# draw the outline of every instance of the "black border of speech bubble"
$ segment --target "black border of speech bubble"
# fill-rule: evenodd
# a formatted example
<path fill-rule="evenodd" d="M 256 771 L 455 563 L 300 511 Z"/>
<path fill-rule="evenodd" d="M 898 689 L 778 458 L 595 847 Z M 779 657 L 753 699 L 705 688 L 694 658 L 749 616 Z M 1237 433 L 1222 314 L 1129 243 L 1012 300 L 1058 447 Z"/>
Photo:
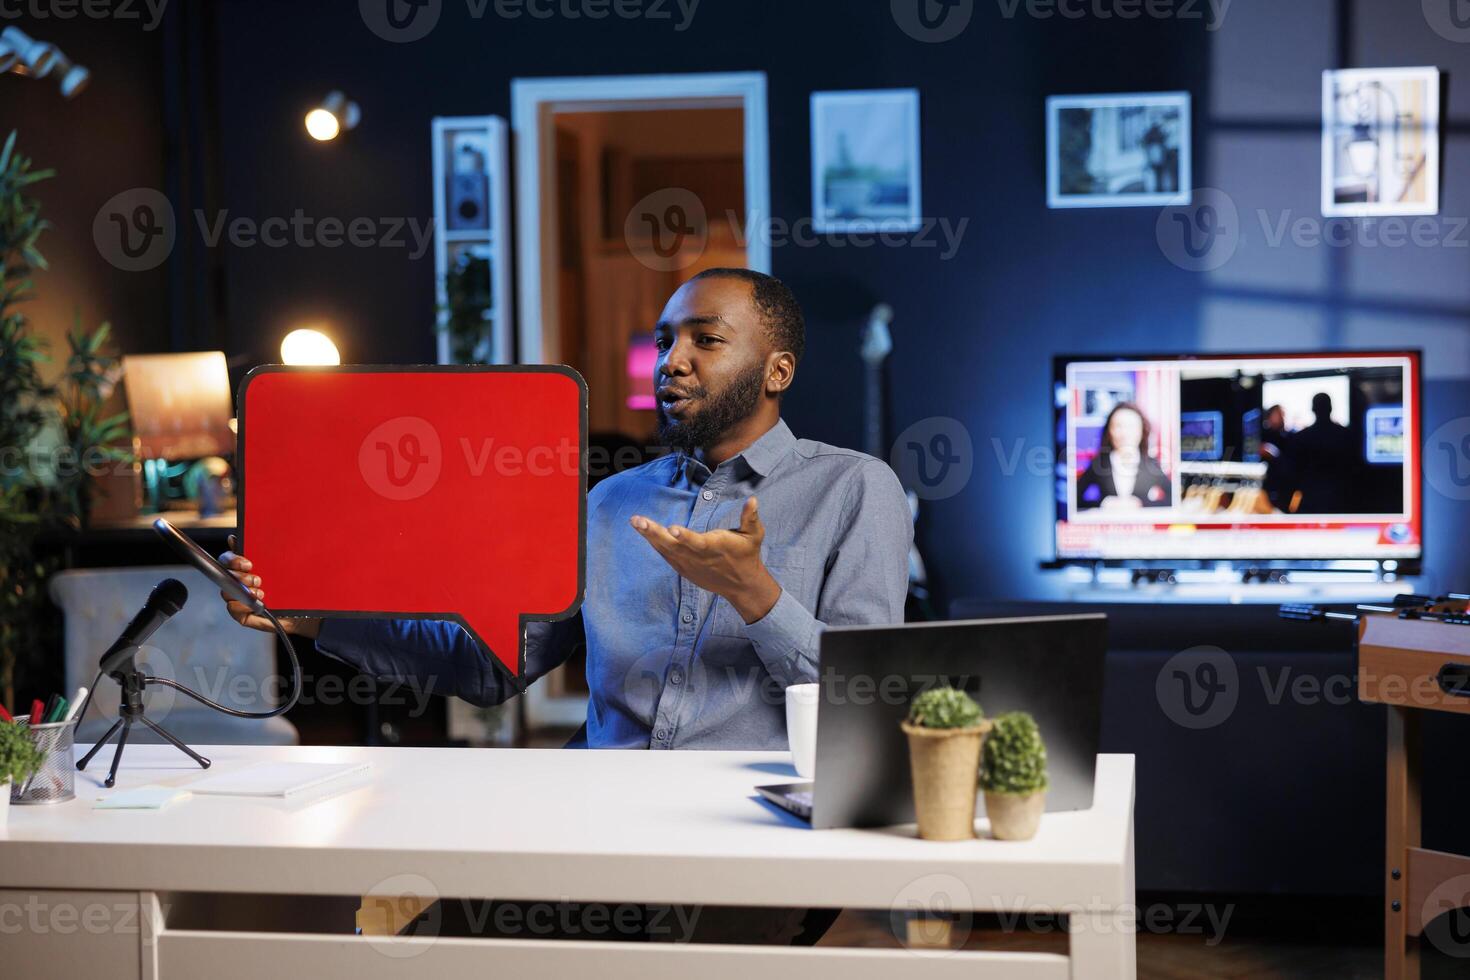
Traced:
<path fill-rule="evenodd" d="M 242 380 L 238 389 L 236 408 L 238 423 L 236 446 L 238 493 L 236 534 L 240 554 L 248 554 L 244 528 L 246 483 L 245 472 L 247 389 L 253 380 L 263 375 L 283 373 L 369 373 L 373 374 L 492 373 L 560 374 L 574 381 L 579 390 L 579 471 L 580 485 L 577 590 L 571 605 L 557 613 L 519 614 L 518 670 L 512 680 L 521 694 L 526 688 L 525 625 L 530 622 L 557 622 L 578 614 L 585 598 L 587 537 L 588 423 L 588 387 L 582 375 L 567 365 L 375 365 L 295 366 L 268 364 L 252 368 Z M 459 624 L 498 670 L 508 675 L 507 667 L 460 613 L 409 613 L 295 609 L 274 609 L 282 617 L 383 618 L 453 621 Z"/>

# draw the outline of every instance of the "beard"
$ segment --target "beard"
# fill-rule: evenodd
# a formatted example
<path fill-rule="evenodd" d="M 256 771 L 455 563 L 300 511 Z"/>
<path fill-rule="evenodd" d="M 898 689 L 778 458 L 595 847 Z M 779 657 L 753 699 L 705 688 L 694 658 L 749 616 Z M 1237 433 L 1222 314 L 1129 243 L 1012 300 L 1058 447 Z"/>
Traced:
<path fill-rule="evenodd" d="M 762 396 L 765 373 L 764 364 L 758 363 L 731 380 L 723 389 L 712 394 L 703 385 L 688 389 L 692 399 L 702 402 L 703 407 L 680 420 L 668 415 L 661 400 L 655 404 L 659 440 L 671 449 L 690 453 L 713 445 L 732 429 L 753 414 Z"/>

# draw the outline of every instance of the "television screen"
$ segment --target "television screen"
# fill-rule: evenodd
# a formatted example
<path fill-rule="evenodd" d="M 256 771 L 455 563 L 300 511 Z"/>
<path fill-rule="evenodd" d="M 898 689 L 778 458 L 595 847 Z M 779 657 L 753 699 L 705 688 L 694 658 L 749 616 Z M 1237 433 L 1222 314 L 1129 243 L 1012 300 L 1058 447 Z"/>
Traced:
<path fill-rule="evenodd" d="M 1419 458 L 1419 353 L 1353 353 L 1057 359 L 1055 391 L 1057 456 L 1056 551 L 1058 560 L 1247 560 L 1422 559 L 1422 527 Z"/>

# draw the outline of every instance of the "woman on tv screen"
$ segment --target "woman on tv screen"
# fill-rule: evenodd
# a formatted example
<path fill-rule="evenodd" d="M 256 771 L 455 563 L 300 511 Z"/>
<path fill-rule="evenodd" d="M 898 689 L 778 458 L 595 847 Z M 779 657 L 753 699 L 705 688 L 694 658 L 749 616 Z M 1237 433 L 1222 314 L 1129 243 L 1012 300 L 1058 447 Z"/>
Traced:
<path fill-rule="evenodd" d="M 1077 506 L 1079 510 L 1101 509 L 1134 509 L 1142 507 L 1172 507 L 1171 483 L 1157 460 L 1149 455 L 1150 424 L 1138 407 L 1130 402 L 1121 402 L 1113 407 L 1107 417 L 1100 439 L 1099 451 L 1077 480 Z"/>

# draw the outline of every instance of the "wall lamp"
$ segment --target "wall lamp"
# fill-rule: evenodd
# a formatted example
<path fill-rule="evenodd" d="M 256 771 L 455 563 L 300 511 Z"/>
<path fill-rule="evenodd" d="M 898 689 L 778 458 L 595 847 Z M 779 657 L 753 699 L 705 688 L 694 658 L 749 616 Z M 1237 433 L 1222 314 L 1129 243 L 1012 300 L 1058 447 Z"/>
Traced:
<path fill-rule="evenodd" d="M 360 108 L 356 102 L 348 100 L 342 91 L 334 90 L 327 95 L 319 105 L 308 112 L 303 120 L 309 135 L 316 140 L 324 142 L 334 139 L 344 130 L 351 130 L 357 126 L 361 118 Z"/>
<path fill-rule="evenodd" d="M 321 331 L 308 328 L 301 328 L 290 331 L 283 340 L 281 346 L 282 361 L 288 365 L 311 366 L 328 366 L 340 364 L 340 355 L 334 343 Z"/>

